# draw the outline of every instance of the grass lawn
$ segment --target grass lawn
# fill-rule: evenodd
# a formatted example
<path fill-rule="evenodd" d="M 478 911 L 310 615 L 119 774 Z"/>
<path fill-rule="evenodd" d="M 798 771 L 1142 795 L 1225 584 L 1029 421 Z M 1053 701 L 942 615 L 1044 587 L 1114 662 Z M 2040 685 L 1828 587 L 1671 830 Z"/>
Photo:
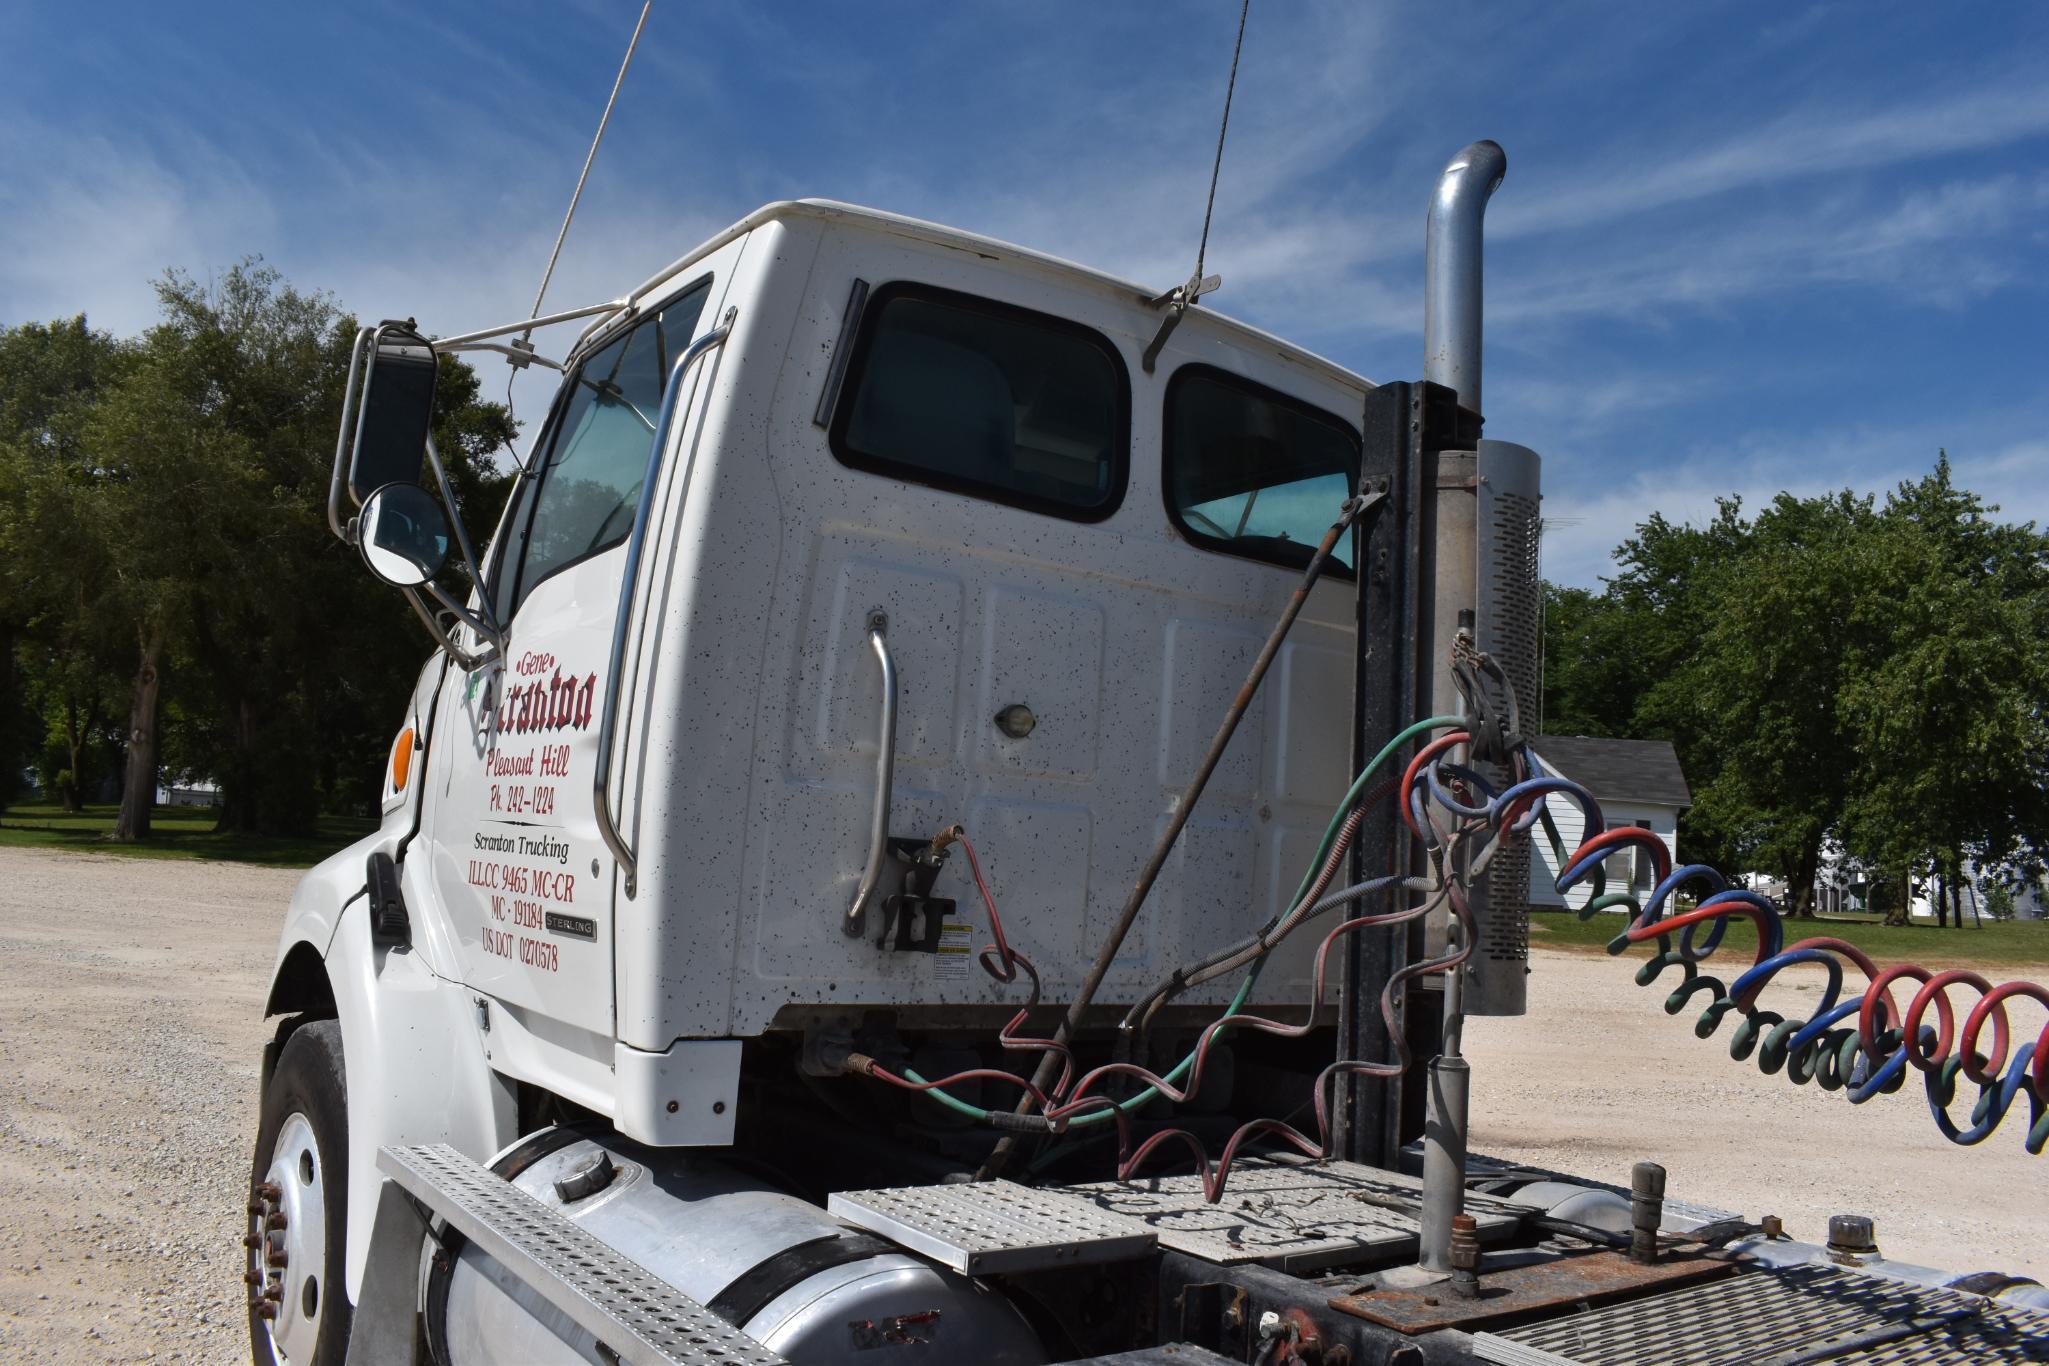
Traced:
<path fill-rule="evenodd" d="M 217 813 L 207 808 L 158 806 L 153 812 L 150 840 L 140 844 L 116 844 L 107 839 L 119 810 L 115 805 L 88 805 L 82 813 L 67 813 L 57 804 L 22 804 L 8 807 L 0 816 L 0 847 L 38 847 L 149 858 L 174 858 L 235 861 L 282 867 L 308 867 L 376 828 L 376 822 L 367 818 L 320 817 L 315 835 L 303 838 L 213 833 Z"/>
<path fill-rule="evenodd" d="M 1985 918 L 1980 929 L 1967 920 L 1963 927 L 1942 928 L 1930 922 L 1891 927 L 1869 918 L 1820 918 L 1783 921 L 1786 944 L 1817 937 L 1833 937 L 1856 945 L 1883 966 L 1913 962 L 1934 970 L 1961 964 L 2049 966 L 2049 921 L 1995 921 Z M 1531 916 L 1531 943 L 1538 946 L 1599 951 L 1628 923 L 1621 914 L 1601 914 L 1582 922 L 1574 912 L 1538 911 Z M 1714 962 L 1748 962 L 1755 952 L 1756 939 L 1752 921 L 1738 917 L 1731 925 Z M 1624 956 L 1640 963 L 1651 950 L 1633 945 Z"/>

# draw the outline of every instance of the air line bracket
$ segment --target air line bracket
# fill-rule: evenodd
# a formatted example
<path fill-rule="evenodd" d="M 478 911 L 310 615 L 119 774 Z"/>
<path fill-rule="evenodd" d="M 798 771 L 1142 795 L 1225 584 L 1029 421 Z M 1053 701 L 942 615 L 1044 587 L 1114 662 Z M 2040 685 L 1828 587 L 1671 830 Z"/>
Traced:
<path fill-rule="evenodd" d="M 945 925 L 957 906 L 954 900 L 929 895 L 945 860 L 944 850 L 935 853 L 931 841 L 893 837 L 889 841 L 889 853 L 903 874 L 900 890 L 883 898 L 883 930 L 877 944 L 900 951 L 938 954 Z"/>

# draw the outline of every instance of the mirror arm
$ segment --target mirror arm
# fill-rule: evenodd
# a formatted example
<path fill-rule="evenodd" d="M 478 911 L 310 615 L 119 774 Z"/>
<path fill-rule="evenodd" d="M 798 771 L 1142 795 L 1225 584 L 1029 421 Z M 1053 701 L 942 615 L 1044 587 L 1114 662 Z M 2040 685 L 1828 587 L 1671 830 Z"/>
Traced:
<path fill-rule="evenodd" d="M 469 343 L 532 330 L 561 322 L 603 314 L 615 314 L 627 308 L 633 303 L 629 297 L 591 305 L 440 339 L 431 344 L 438 351 L 455 349 Z"/>
<path fill-rule="evenodd" d="M 502 653 L 505 642 L 503 627 L 497 618 L 489 593 L 486 589 L 449 481 L 430 431 L 424 445 L 437 479 L 441 496 L 459 549 L 471 581 L 476 587 L 480 614 L 474 614 L 458 606 L 434 585 L 428 585 L 435 595 L 488 639 Z"/>
<path fill-rule="evenodd" d="M 345 543 L 351 543 L 351 537 L 341 518 L 341 501 L 346 466 L 351 449 L 350 436 L 354 427 L 350 420 L 350 410 L 357 398 L 367 346 L 376 329 L 362 326 L 358 331 L 351 351 L 327 506 L 328 523 L 333 534 Z"/>
<path fill-rule="evenodd" d="M 401 588 L 401 592 L 437 643 L 466 671 L 472 671 L 492 661 L 501 652 L 495 642 L 490 650 L 482 654 L 473 653 L 462 648 L 423 603 L 416 588 Z M 436 586 L 431 583 L 427 586 L 439 600 L 446 604 L 461 617 L 468 619 L 468 614 L 455 604 Z M 472 619 L 469 623 L 475 630 L 476 624 Z"/>
<path fill-rule="evenodd" d="M 487 640 L 493 652 L 502 652 L 502 638 L 490 628 L 489 624 L 465 606 L 462 602 L 436 583 L 429 581 L 421 586 L 462 624 L 468 627 Z M 487 655 L 470 655 L 478 660 L 491 657 Z"/>
<path fill-rule="evenodd" d="M 454 344 L 435 342 L 433 350 L 438 354 L 468 351 L 488 351 L 502 354 L 512 361 L 517 368 L 522 368 L 531 363 L 561 372 L 566 368 L 562 363 L 541 355 L 531 349 L 497 342 L 480 341 Z"/>

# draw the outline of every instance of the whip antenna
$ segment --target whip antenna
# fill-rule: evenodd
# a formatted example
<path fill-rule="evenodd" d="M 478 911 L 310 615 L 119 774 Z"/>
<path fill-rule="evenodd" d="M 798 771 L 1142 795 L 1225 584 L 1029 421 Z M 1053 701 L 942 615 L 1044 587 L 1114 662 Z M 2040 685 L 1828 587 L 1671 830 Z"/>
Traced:
<path fill-rule="evenodd" d="M 1164 294 L 1148 301 L 1152 307 L 1165 307 L 1168 311 L 1160 328 L 1142 356 L 1143 369 L 1148 373 L 1153 372 L 1160 351 L 1187 309 L 1197 303 L 1201 296 L 1221 288 L 1222 276 L 1205 276 L 1203 272 L 1215 200 L 1250 1 L 1243 0 L 1231 65 L 1194 271 L 1187 282 Z"/>
<path fill-rule="evenodd" d="M 589 173 L 652 6 L 652 0 L 646 0 L 630 40 L 578 179 L 533 304 L 529 319 L 538 318 L 543 300 Z M 530 338 L 532 330 L 530 326 L 522 336 L 522 343 Z"/>

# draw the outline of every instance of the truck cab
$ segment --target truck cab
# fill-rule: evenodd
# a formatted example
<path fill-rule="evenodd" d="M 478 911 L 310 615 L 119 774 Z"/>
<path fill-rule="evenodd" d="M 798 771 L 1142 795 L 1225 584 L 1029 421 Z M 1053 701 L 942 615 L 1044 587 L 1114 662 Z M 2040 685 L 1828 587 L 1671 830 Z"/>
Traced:
<path fill-rule="evenodd" d="M 833 1075 L 829 1058 L 858 1044 L 939 1075 L 964 1062 L 1002 1066 L 992 1035 L 1022 1002 L 973 961 L 991 935 L 982 901 L 958 858 L 903 896 L 910 852 L 956 824 L 969 831 L 1010 938 L 1036 967 L 1047 1001 L 1067 999 L 1318 541 L 1358 487 L 1364 378 L 1205 308 L 1190 309 L 1146 365 L 1162 312 L 1139 286 L 989 239 L 850 205 L 801 200 L 763 207 L 617 302 L 582 332 L 462 611 L 439 611 L 448 644 L 428 662 L 393 747 L 381 831 L 310 873 L 287 919 L 270 1011 L 335 1014 L 348 1093 L 346 1240 L 328 1276 L 360 1304 L 386 1184 L 371 1177 L 380 1147 L 435 1140 L 484 1161 L 545 1122 L 591 1123 L 650 1148 L 767 1154 L 806 1172 L 808 1193 L 977 1167 L 988 1141 L 935 1103 Z M 1150 909 L 1096 997 L 1111 1015 L 1191 954 L 1254 929 L 1280 908 L 1345 784 L 1354 630 L 1349 541 L 1335 551 L 1161 874 Z M 1306 1003 L 1309 944 L 1291 944 L 1259 981 L 1260 1002 Z M 1226 999 L 1223 983 L 1190 991 L 1163 1018 L 1165 1040 Z M 405 928 L 379 931 L 380 897 Z"/>

